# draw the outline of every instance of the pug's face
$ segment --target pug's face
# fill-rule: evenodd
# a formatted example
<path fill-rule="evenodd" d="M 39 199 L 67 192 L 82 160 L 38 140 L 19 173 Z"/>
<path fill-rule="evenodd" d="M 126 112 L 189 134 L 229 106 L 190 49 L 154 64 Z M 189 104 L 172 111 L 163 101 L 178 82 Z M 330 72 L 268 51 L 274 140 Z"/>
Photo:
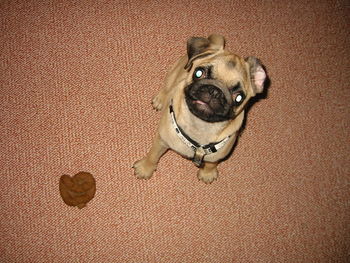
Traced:
<path fill-rule="evenodd" d="M 235 118 L 243 109 L 250 97 L 254 95 L 251 89 L 249 78 L 249 66 L 245 60 L 233 54 L 226 51 L 203 59 L 200 58 L 194 61 L 188 73 L 188 84 L 184 90 L 186 103 L 191 113 L 203 120 L 209 122 L 217 122 L 231 120 Z"/>

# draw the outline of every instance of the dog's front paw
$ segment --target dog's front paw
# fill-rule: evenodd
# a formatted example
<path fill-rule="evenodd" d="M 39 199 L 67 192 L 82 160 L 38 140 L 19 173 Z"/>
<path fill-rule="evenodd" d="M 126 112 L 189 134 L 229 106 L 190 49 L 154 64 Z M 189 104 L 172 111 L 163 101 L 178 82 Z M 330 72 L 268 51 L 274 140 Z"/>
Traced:
<path fill-rule="evenodd" d="M 134 173 L 138 179 L 149 179 L 153 174 L 156 169 L 156 165 L 153 165 L 149 163 L 146 159 L 142 159 L 140 160 L 135 162 L 133 166 L 134 170 Z"/>
<path fill-rule="evenodd" d="M 198 179 L 202 181 L 207 184 L 209 184 L 213 182 L 215 180 L 217 180 L 218 176 L 218 171 L 215 167 L 215 169 L 208 170 L 210 171 L 200 168 L 197 174 Z"/>
<path fill-rule="evenodd" d="M 164 95 L 161 93 L 158 94 L 158 95 L 153 98 L 152 103 L 153 108 L 157 110 L 158 111 L 162 110 L 163 106 L 164 99 Z"/>

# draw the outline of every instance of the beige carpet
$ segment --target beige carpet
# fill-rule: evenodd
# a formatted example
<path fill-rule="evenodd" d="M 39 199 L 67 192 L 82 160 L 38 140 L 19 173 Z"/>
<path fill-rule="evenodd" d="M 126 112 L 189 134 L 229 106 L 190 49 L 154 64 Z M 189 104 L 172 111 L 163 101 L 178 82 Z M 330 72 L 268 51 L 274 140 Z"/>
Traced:
<path fill-rule="evenodd" d="M 0 4 L 0 163 L 1 167 L 0 220 L 0 262 L 189 262 L 348 262 L 350 246 L 349 168 L 350 164 L 349 133 L 350 72 L 349 55 L 349 1 L 148 1 L 14 1 L 2 0 Z M 174 61 L 186 52 L 186 40 L 191 36 L 208 36 L 211 32 L 226 36 L 227 48 L 243 56 L 256 55 L 266 64 L 271 81 L 267 97 L 259 100 L 249 111 L 246 127 L 232 156 L 218 167 L 221 175 L 212 185 L 206 185 L 196 179 L 196 166 L 170 151 L 162 158 L 155 176 L 149 181 L 136 180 L 131 165 L 146 153 L 152 140 L 160 115 L 151 108 L 150 101 L 162 86 L 167 70 Z M 61 174 L 73 175 L 80 171 L 87 171 L 95 176 L 97 183 L 96 197 L 84 209 L 66 206 L 59 195 L 58 184 Z"/>

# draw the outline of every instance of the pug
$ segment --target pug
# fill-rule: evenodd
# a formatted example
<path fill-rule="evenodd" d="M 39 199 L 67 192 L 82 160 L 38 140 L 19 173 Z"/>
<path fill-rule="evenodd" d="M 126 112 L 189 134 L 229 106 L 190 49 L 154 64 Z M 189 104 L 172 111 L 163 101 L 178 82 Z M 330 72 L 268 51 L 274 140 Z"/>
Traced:
<path fill-rule="evenodd" d="M 165 85 L 152 101 L 153 107 L 161 113 L 160 123 L 151 147 L 149 151 L 143 159 L 135 162 L 133 166 L 135 174 L 138 178 L 146 179 L 150 178 L 156 169 L 159 159 L 169 148 L 191 160 L 199 168 L 197 178 L 205 183 L 211 183 L 218 178 L 217 164 L 230 153 L 240 131 L 245 115 L 244 110 L 250 98 L 263 91 L 266 78 L 266 73 L 259 59 L 252 57 L 243 58 L 225 49 L 225 40 L 223 36 L 214 34 L 207 38 L 199 37 L 192 37 L 187 42 L 187 55 L 180 58 L 170 70 L 166 78 Z"/>

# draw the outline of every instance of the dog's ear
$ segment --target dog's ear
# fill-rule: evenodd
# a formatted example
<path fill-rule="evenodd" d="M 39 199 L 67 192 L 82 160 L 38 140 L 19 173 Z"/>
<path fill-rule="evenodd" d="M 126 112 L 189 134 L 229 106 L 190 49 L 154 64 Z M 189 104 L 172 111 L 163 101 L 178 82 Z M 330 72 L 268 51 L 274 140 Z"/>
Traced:
<path fill-rule="evenodd" d="M 266 73 L 260 60 L 255 57 L 251 56 L 244 59 L 248 65 L 251 84 L 253 91 L 253 96 L 257 93 L 262 93 L 264 88 L 264 83 L 266 79 Z"/>
<path fill-rule="evenodd" d="M 223 36 L 215 34 L 211 34 L 208 38 L 198 37 L 194 37 L 190 38 L 187 42 L 187 47 L 188 61 L 185 67 L 186 71 L 190 69 L 195 59 L 202 58 L 209 55 L 213 54 L 220 50 L 223 50 L 225 46 L 225 40 Z"/>

